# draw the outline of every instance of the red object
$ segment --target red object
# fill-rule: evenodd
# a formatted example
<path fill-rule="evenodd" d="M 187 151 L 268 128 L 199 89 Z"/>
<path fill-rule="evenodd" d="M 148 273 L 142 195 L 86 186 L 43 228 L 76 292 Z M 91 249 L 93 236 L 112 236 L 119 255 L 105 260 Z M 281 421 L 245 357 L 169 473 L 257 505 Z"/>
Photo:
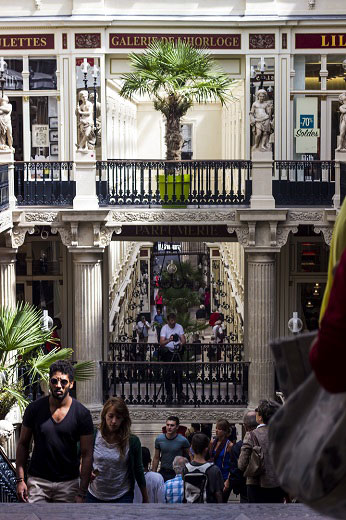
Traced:
<path fill-rule="evenodd" d="M 213 312 L 210 316 L 209 320 L 209 324 L 212 328 L 215 325 L 216 321 L 221 320 L 221 316 L 219 312 Z"/>
<path fill-rule="evenodd" d="M 320 384 L 328 391 L 332 393 L 346 392 L 345 364 L 346 366 L 346 346 L 345 342 L 346 334 L 346 249 L 342 256 L 336 272 L 327 308 L 323 317 L 317 339 L 310 352 L 310 362 Z"/>
<path fill-rule="evenodd" d="M 48 341 L 47 343 L 46 341 L 45 347 L 48 353 L 52 351 L 54 347 L 60 349 L 61 347 L 60 342 L 59 342 L 56 344 L 54 344 Z M 54 329 L 52 333 L 52 338 L 56 338 L 60 339 L 59 335 L 56 329 Z"/>
<path fill-rule="evenodd" d="M 344 48 L 346 43 L 346 33 L 299 33 L 295 35 L 295 45 L 296 49 L 307 49 Z"/>
<path fill-rule="evenodd" d="M 163 305 L 163 299 L 162 295 L 157 294 L 155 298 L 155 301 L 156 305 Z"/>
<path fill-rule="evenodd" d="M 187 427 L 182 425 L 179 425 L 177 433 L 183 435 L 184 437 L 187 430 Z M 162 431 L 165 435 L 166 433 L 166 426 L 163 426 L 162 429 Z"/>
<path fill-rule="evenodd" d="M 0 35 L 0 50 L 9 50 L 32 49 L 36 50 L 47 49 L 54 49 L 54 34 L 11 34 L 9 35 Z"/>

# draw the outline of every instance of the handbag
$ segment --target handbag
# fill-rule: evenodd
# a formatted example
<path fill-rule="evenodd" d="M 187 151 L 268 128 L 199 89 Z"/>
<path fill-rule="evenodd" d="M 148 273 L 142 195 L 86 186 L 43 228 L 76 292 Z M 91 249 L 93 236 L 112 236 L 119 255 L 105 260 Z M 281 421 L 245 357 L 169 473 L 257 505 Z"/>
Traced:
<path fill-rule="evenodd" d="M 312 371 L 300 385 L 289 396 L 285 403 L 272 418 L 269 424 L 269 448 L 275 470 L 281 486 L 292 498 L 296 498 L 323 514 L 342 519 L 346 517 L 346 393 L 332 394 L 322 388 Z M 282 343 L 281 358 L 285 357 L 284 353 L 287 346 L 294 344 L 286 341 Z M 286 371 L 286 375 L 294 372 L 294 366 L 290 365 Z M 275 357 L 278 352 L 278 342 L 273 352 Z"/>
<path fill-rule="evenodd" d="M 263 453 L 262 448 L 259 443 L 257 438 L 251 430 L 250 432 L 250 436 L 252 440 L 253 446 L 248 466 L 247 467 L 243 474 L 245 478 L 249 477 L 253 478 L 258 477 L 264 472 L 264 457 Z"/>

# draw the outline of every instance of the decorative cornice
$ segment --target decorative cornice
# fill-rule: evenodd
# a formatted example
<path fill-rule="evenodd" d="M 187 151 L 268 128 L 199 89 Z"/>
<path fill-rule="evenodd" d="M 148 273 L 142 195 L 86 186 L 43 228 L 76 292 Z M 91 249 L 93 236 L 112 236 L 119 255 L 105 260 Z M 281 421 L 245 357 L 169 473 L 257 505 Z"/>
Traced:
<path fill-rule="evenodd" d="M 288 211 L 287 220 L 297 222 L 297 221 L 308 222 L 323 221 L 323 210 L 319 211 L 313 210 L 315 211 L 310 211 L 307 210 L 303 211 Z"/>
<path fill-rule="evenodd" d="M 236 214 L 235 211 L 213 211 L 197 210 L 199 209 L 190 211 L 182 210 L 175 211 L 165 210 L 150 210 L 143 212 L 143 210 L 139 211 L 125 212 L 113 211 L 111 214 L 111 220 L 120 223 L 129 223 L 138 222 L 149 223 L 166 222 L 168 223 L 177 222 L 181 223 L 186 222 L 196 222 L 194 223 L 203 222 L 213 223 L 222 222 L 235 221 Z"/>
<path fill-rule="evenodd" d="M 72 245 L 72 235 L 71 230 L 66 227 L 52 227 L 51 230 L 52 234 L 56 234 L 59 233 L 63 244 L 68 247 Z"/>
<path fill-rule="evenodd" d="M 134 423 L 137 422 L 145 424 L 146 422 L 151 424 L 155 422 L 160 424 L 164 423 L 168 415 L 175 415 L 179 416 L 180 422 L 188 423 L 195 422 L 215 423 L 219 418 L 226 418 L 230 423 L 243 423 L 243 418 L 246 408 L 227 407 L 227 406 L 199 408 L 143 408 L 139 406 L 133 406 L 129 405 L 129 408 L 131 419 Z M 94 410 L 91 411 L 93 422 L 97 424 L 100 422 L 100 417 L 101 407 L 100 411 Z"/>
<path fill-rule="evenodd" d="M 298 227 L 297 226 L 293 227 L 283 226 L 278 226 L 277 230 L 276 231 L 276 246 L 281 247 L 285 245 L 287 241 L 290 232 L 295 233 L 299 232 L 298 231 Z"/>
<path fill-rule="evenodd" d="M 17 248 L 23 245 L 25 239 L 26 233 L 33 234 L 34 232 L 34 227 L 18 227 L 16 226 L 10 231 L 9 236 L 7 241 L 8 243 L 7 245 L 13 248 Z"/>
<path fill-rule="evenodd" d="M 333 227 L 331 226 L 314 226 L 314 232 L 317 234 L 322 233 L 326 244 L 330 246 L 332 237 L 333 229 Z"/>
<path fill-rule="evenodd" d="M 29 213 L 25 213 L 25 221 L 28 222 L 53 222 L 57 220 L 58 220 L 59 213 L 57 212 L 31 212 Z"/>

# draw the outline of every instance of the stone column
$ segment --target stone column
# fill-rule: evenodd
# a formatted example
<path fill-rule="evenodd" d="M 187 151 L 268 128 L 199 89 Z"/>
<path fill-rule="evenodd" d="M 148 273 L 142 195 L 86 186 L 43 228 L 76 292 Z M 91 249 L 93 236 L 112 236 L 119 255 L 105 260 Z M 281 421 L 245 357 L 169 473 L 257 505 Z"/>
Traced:
<path fill-rule="evenodd" d="M 77 383 L 77 398 L 90 409 L 99 409 L 102 404 L 102 372 L 99 363 L 102 359 L 103 333 L 102 308 L 102 253 L 98 252 L 79 252 L 73 251 L 74 277 L 74 345 L 75 357 L 76 361 L 93 360 L 96 362 L 96 374 L 95 378 L 89 381 Z"/>
<path fill-rule="evenodd" d="M 16 275 L 15 271 L 16 253 L 16 249 L 4 248 L 0 248 L 0 307 L 9 307 L 14 308 L 16 305 Z"/>
<path fill-rule="evenodd" d="M 247 286 L 247 310 L 245 320 L 247 351 L 250 363 L 249 378 L 249 407 L 257 407 L 259 399 L 270 398 L 274 397 L 274 366 L 273 359 L 269 344 L 274 335 L 275 303 L 275 253 L 248 253 Z"/>

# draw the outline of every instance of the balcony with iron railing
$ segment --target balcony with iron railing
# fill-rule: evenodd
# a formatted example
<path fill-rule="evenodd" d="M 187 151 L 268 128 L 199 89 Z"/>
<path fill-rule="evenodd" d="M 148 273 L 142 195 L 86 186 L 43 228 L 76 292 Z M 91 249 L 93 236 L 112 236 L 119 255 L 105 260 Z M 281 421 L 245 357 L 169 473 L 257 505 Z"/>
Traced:
<path fill-rule="evenodd" d="M 145 406 L 164 406 L 168 405 L 189 407 L 218 406 L 246 406 L 248 402 L 248 375 L 249 363 L 243 361 L 243 345 L 228 343 L 223 345 L 209 344 L 187 344 L 182 352 L 177 352 L 169 362 L 165 361 L 162 355 L 162 351 L 157 343 L 111 343 L 110 348 L 110 360 L 101 363 L 103 375 L 103 394 L 104 400 L 113 395 L 122 397 L 128 405 Z M 171 385 L 172 393 L 167 393 L 167 382 Z"/>
<path fill-rule="evenodd" d="M 13 188 L 13 205 L 30 207 L 37 206 L 66 207 L 76 209 L 94 209 L 106 207 L 136 207 L 169 209 L 174 208 L 233 207 L 237 208 L 248 207 L 256 209 L 256 196 L 260 200 L 263 207 L 263 199 L 271 201 L 271 207 L 309 206 L 338 207 L 343 200 L 346 190 L 346 163 L 335 161 L 272 161 L 268 162 L 227 160 L 204 161 L 200 160 L 190 161 L 110 160 L 87 163 L 70 162 L 15 162 L 12 169 L 5 165 L 0 166 L 0 210 L 8 207 L 12 182 Z"/>

